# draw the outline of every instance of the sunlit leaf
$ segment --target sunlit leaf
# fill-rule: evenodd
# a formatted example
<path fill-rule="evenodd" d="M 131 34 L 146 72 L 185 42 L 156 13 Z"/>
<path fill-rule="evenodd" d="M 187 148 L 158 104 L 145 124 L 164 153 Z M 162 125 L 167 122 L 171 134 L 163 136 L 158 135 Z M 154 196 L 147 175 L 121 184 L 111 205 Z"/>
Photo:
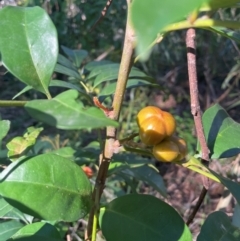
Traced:
<path fill-rule="evenodd" d="M 104 113 L 99 109 L 95 107 L 91 107 L 87 108 L 83 106 L 83 103 L 77 100 L 78 96 L 78 92 L 75 90 L 69 90 L 60 94 L 54 98 L 50 100 L 37 100 L 29 101 L 25 106 L 25 108 L 30 115 L 34 118 L 38 120 L 61 129 L 72 130 L 76 129 L 91 128 L 99 128 L 107 126 L 118 126 L 118 123 L 106 117 Z"/>
<path fill-rule="evenodd" d="M 85 216 L 89 211 L 91 203 L 91 185 L 85 174 L 80 167 L 70 160 L 54 154 L 43 154 L 38 156 L 14 162 L 5 169 L 1 174 L 0 193 L 3 198 L 13 206 L 23 212 L 38 218 L 53 221 L 74 221 Z"/>
<path fill-rule="evenodd" d="M 0 120 L 0 143 L 1 141 L 7 134 L 10 128 L 10 121 L 8 120 Z"/>
<path fill-rule="evenodd" d="M 27 133 L 25 133 L 23 137 L 19 136 L 15 137 L 10 141 L 6 145 L 9 151 L 8 150 L 8 155 L 9 159 L 13 161 L 18 159 L 23 153 L 29 147 L 34 145 L 38 136 L 43 129 L 44 128 L 40 128 L 30 127 L 27 129 Z"/>
<path fill-rule="evenodd" d="M 35 89 L 49 95 L 48 86 L 57 60 L 58 52 L 58 48 L 57 33 L 54 25 L 45 10 L 39 7 L 24 8 L 8 6 L 0 10 L 0 30 L 1 34 L 0 43 L 0 53 L 1 51 L 3 65 L 14 75 L 26 84 L 31 86 Z"/>
<path fill-rule="evenodd" d="M 20 229 L 23 227 L 23 224 L 18 221 L 14 220 L 12 220 L 10 221 L 1 222 L 0 225 L 0 241 L 5 241 L 18 231 Z"/>
<path fill-rule="evenodd" d="M 21 220 L 25 222 L 26 223 L 32 222 L 33 219 L 34 218 L 28 215 L 23 213 L 17 209 L 12 206 L 2 198 L 0 198 L 0 217 L 3 218 L 13 219 L 17 220 Z"/>
<path fill-rule="evenodd" d="M 193 0 L 195 1 L 183 0 L 180 1 L 172 0 L 165 1 L 153 0 L 144 1 L 140 0 L 134 0 L 132 4 L 131 11 L 131 19 L 136 33 L 137 39 L 137 50 L 138 54 L 141 54 L 141 57 L 144 61 L 148 58 L 150 51 L 148 48 L 152 42 L 156 39 L 158 34 L 168 25 L 175 22 L 187 17 L 187 15 L 196 9 L 197 9 L 207 0 Z"/>
<path fill-rule="evenodd" d="M 25 226 L 16 232 L 8 241 L 18 240 L 19 241 L 43 241 L 62 241 L 62 240 L 58 231 L 54 226 L 48 223 L 40 222 L 35 222 L 37 223 L 30 224 Z"/>
<path fill-rule="evenodd" d="M 206 0 L 204 4 L 202 6 L 200 10 L 202 11 L 206 11 L 215 10 L 221 8 L 225 8 L 237 5 L 238 3 L 239 5 L 239 0 Z"/>
<path fill-rule="evenodd" d="M 237 42 L 240 42 L 240 34 L 239 32 L 235 30 L 233 32 L 233 30 L 222 27 L 211 27 L 207 28 L 207 29 L 212 31 L 216 33 L 222 35 L 220 36 L 226 37 Z"/>
<path fill-rule="evenodd" d="M 210 151 L 211 158 L 225 158 L 234 156 L 240 153 L 239 143 L 240 135 L 240 124 L 234 121 L 228 114 L 220 105 L 216 104 L 205 111 L 203 115 L 203 121 L 204 131 L 207 142 L 208 147 Z M 198 145 L 198 151 L 200 148 Z"/>

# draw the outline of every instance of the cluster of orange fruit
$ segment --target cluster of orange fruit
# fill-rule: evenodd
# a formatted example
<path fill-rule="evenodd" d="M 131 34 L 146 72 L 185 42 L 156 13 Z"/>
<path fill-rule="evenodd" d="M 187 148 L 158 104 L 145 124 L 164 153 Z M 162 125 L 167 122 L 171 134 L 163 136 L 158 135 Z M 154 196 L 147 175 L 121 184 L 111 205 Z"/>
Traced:
<path fill-rule="evenodd" d="M 138 113 L 137 118 L 137 123 L 139 127 L 139 135 L 141 140 L 145 145 L 149 146 L 153 146 L 152 153 L 155 158 L 160 161 L 165 162 L 181 161 L 185 157 L 187 153 L 187 146 L 185 140 L 174 135 L 176 127 L 176 122 L 174 118 L 170 113 L 153 106 L 149 106 L 144 108 Z"/>

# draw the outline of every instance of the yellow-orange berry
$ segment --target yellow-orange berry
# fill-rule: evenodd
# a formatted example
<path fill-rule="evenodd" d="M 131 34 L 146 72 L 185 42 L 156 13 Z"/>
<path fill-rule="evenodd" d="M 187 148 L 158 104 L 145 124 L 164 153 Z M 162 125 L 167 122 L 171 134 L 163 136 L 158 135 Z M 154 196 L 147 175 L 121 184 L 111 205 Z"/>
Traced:
<path fill-rule="evenodd" d="M 176 143 L 179 149 L 179 154 L 176 160 L 174 161 L 180 161 L 185 158 L 185 157 L 187 154 L 187 145 L 184 139 L 180 138 L 176 136 L 172 136 L 168 139 Z"/>
<path fill-rule="evenodd" d="M 165 127 L 163 123 L 164 122 L 159 121 L 159 119 L 153 116 L 143 121 L 140 126 L 139 133 L 141 141 L 147 145 L 152 146 L 157 144 L 162 141 L 165 137 Z"/>
<path fill-rule="evenodd" d="M 137 118 L 137 122 L 140 129 L 139 134 L 140 134 L 140 138 L 143 143 L 150 146 L 156 144 L 160 142 L 164 139 L 171 136 L 175 131 L 176 127 L 176 123 L 174 118 L 171 114 L 153 106 L 149 106 L 144 108 L 138 113 Z"/>
<path fill-rule="evenodd" d="M 170 140 L 165 140 L 161 142 L 153 147 L 153 154 L 156 159 L 163 162 L 171 162 L 175 160 L 178 157 L 179 153 L 179 149 L 177 145 L 177 144 Z"/>

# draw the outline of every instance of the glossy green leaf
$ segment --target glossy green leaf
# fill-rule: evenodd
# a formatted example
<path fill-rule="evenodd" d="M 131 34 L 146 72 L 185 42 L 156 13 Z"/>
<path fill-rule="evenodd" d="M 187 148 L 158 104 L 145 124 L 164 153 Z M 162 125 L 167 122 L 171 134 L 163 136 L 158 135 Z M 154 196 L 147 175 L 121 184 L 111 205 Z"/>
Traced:
<path fill-rule="evenodd" d="M 25 222 L 26 223 L 31 223 L 33 219 L 33 217 L 23 213 L 17 209 L 15 208 L 7 202 L 1 196 L 0 201 L 0 217 L 3 218 L 13 219 L 17 220 L 21 220 Z"/>
<path fill-rule="evenodd" d="M 57 33 L 54 25 L 45 10 L 39 7 L 24 8 L 20 7 L 12 7 L 8 6 L 0 10 L 0 30 L 1 34 L 0 43 L 0 53 L 1 51 L 3 65 L 13 74 L 23 82 L 37 90 L 49 95 L 48 86 L 57 60 L 58 52 L 58 48 Z"/>
<path fill-rule="evenodd" d="M 10 121 L 8 120 L 0 120 L 0 143 L 1 141 L 7 134 L 10 128 Z"/>
<path fill-rule="evenodd" d="M 201 10 L 202 11 L 206 11 L 215 10 L 221 8 L 225 8 L 229 7 L 234 6 L 240 3 L 239 0 L 207 0 L 209 1 L 204 1 L 206 2 L 202 5 Z"/>
<path fill-rule="evenodd" d="M 38 136 L 43 129 L 44 128 L 41 128 L 29 127 L 23 137 L 19 136 L 15 137 L 9 142 L 8 142 L 6 146 L 8 149 L 8 156 L 11 161 L 17 160 L 24 152 L 29 147 L 34 145 Z"/>
<path fill-rule="evenodd" d="M 54 98 L 50 100 L 37 100 L 29 101 L 25 106 L 25 108 L 30 115 L 34 118 L 38 120 L 61 129 L 72 130 L 76 129 L 91 128 L 99 128 L 107 126 L 118 126 L 118 123 L 106 117 L 104 113 L 99 109 L 95 107 L 91 107 L 87 108 L 83 106 L 82 102 L 77 100 L 78 96 L 78 92 L 75 90 L 69 90 L 60 94 Z"/>
<path fill-rule="evenodd" d="M 234 121 L 220 105 L 216 104 L 205 111 L 203 115 L 203 123 L 205 136 L 207 140 L 207 144 L 210 151 L 211 158 L 225 158 L 234 156 L 240 153 L 239 143 L 240 135 L 240 124 Z M 200 147 L 197 148 L 200 150 Z"/>
<path fill-rule="evenodd" d="M 199 235 L 198 236 L 197 241 L 207 241 L 211 240 L 218 241 L 239 241 L 240 239 L 240 229 L 232 225 L 230 219 L 225 213 L 218 211 L 217 212 L 211 213 L 206 220 L 201 229 L 201 231 Z"/>
<path fill-rule="evenodd" d="M 138 54 L 141 54 L 142 59 L 145 60 L 148 58 L 150 50 L 148 48 L 152 42 L 156 39 L 158 33 L 160 33 L 167 25 L 175 22 L 180 20 L 185 17 L 193 11 L 201 6 L 206 0 L 193 0 L 195 1 L 187 0 L 180 0 L 182 1 L 171 0 L 166 1 L 152 0 L 144 1 L 140 0 L 134 0 L 131 9 L 131 18 L 137 37 L 137 50 Z"/>
<path fill-rule="evenodd" d="M 157 241 L 161 240 L 168 241 L 178 240 L 179 241 L 192 241 L 191 233 L 178 213 L 169 205 L 161 200 L 149 195 L 131 194 L 132 195 L 127 195 L 117 198 L 100 210 L 100 224 L 103 234 L 108 241 L 131 241 L 135 240 L 140 241 L 147 241 L 145 240 Z"/>
<path fill-rule="evenodd" d="M 78 68 L 80 67 L 84 59 L 88 56 L 88 52 L 84 50 L 73 50 L 66 47 L 65 46 L 61 46 L 62 49 L 67 56 L 73 61 L 74 65 Z"/>
<path fill-rule="evenodd" d="M 145 80 L 137 79 L 129 79 L 126 87 L 127 89 L 134 88 L 142 86 L 145 86 L 154 85 L 154 84 Z M 116 81 L 113 83 L 107 83 L 105 87 L 102 89 L 98 95 L 99 97 L 108 96 L 114 94 L 116 90 Z M 158 84 L 157 87 L 159 88 Z"/>
<path fill-rule="evenodd" d="M 38 156 L 14 162 L 5 169 L 1 174 L 0 193 L 3 198 L 13 206 L 23 212 L 38 218 L 53 221 L 74 221 L 85 216 L 89 211 L 91 203 L 91 185 L 85 174 L 80 167 L 70 160 L 54 154 L 43 154 Z"/>
<path fill-rule="evenodd" d="M 71 89 L 74 89 L 81 93 L 83 95 L 87 96 L 86 92 L 83 91 L 80 87 L 69 82 L 64 81 L 60 80 L 51 80 L 50 85 L 48 86 L 53 87 L 59 87 Z M 12 98 L 14 99 L 26 92 L 32 89 L 32 87 L 28 86 L 25 87 L 25 88 L 21 90 L 18 94 L 17 94 Z"/>
<path fill-rule="evenodd" d="M 63 239 L 61 239 L 60 235 L 57 229 L 52 225 L 48 223 L 38 222 L 31 224 L 25 226 L 16 232 L 8 241 L 18 240 L 19 241 L 63 241 Z"/>
<path fill-rule="evenodd" d="M 15 220 L 10 220 L 12 221 L 8 221 L 2 222 L 0 224 L 0 241 L 5 241 L 18 231 L 20 229 L 23 227 L 23 224 Z"/>

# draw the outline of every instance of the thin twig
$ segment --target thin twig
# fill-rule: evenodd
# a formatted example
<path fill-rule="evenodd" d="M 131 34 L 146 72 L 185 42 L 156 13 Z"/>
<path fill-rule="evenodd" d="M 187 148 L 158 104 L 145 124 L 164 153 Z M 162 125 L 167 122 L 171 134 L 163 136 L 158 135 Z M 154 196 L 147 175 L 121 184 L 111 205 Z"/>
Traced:
<path fill-rule="evenodd" d="M 209 161 L 209 151 L 204 134 L 203 126 L 202 122 L 200 105 L 198 97 L 198 83 L 197 79 L 196 56 L 196 51 L 195 40 L 196 34 L 195 29 L 191 28 L 187 30 L 186 37 L 187 57 L 188 67 L 189 83 L 191 103 L 191 112 L 193 116 L 196 129 L 197 136 L 201 147 L 202 153 L 202 160 L 205 161 Z M 194 208 L 194 209 L 187 222 L 189 224 L 191 223 L 195 216 L 207 192 L 207 190 L 209 186 L 209 179 L 204 177 L 203 178 L 203 188 L 197 204 Z"/>
<path fill-rule="evenodd" d="M 24 107 L 25 104 L 27 104 L 27 101 L 22 101 L 12 100 L 8 101 L 10 100 L 0 100 L 0 107 Z"/>
<path fill-rule="evenodd" d="M 135 41 L 134 32 L 130 24 L 129 17 L 129 12 L 130 4 L 131 0 L 127 0 L 128 9 L 126 30 L 123 51 L 119 71 L 116 89 L 114 97 L 112 106 L 112 110 L 109 114 L 109 118 L 115 120 L 119 119 L 120 112 L 128 78 L 131 67 L 133 62 L 134 42 Z M 98 208 L 99 206 L 98 204 L 104 188 L 108 170 L 109 165 L 111 160 L 114 153 L 114 147 L 116 146 L 117 140 L 116 142 L 117 129 L 113 127 L 107 127 L 106 133 L 106 137 L 105 146 L 103 152 L 100 156 L 100 164 L 98 174 L 96 180 L 96 182 L 93 193 L 93 201 L 94 205 L 89 215 L 88 228 L 87 232 L 88 234 L 88 240 L 92 233 L 94 215 L 99 212 Z"/>
<path fill-rule="evenodd" d="M 90 29 L 89 32 L 92 32 L 95 28 L 103 19 L 112 3 L 113 0 L 108 0 L 105 6 L 101 12 L 101 16 L 99 18 Z"/>
<path fill-rule="evenodd" d="M 197 202 L 197 203 L 194 207 L 194 209 L 190 216 L 189 216 L 187 221 L 186 224 L 189 225 L 193 220 L 201 205 L 207 193 L 207 189 L 204 187 L 202 190 Z"/>

